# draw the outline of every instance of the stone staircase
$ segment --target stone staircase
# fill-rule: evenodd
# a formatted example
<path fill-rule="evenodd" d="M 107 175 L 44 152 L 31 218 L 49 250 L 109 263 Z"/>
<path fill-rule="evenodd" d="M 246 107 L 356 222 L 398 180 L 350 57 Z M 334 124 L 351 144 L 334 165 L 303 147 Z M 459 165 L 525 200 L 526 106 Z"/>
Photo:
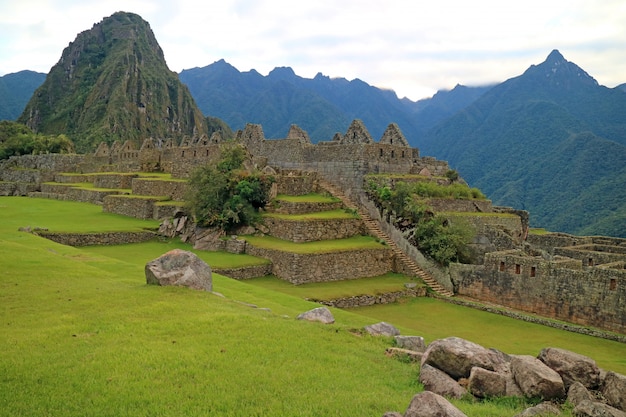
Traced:
<path fill-rule="evenodd" d="M 320 179 L 319 186 L 324 189 L 332 195 L 342 201 L 346 208 L 354 210 L 358 213 L 370 234 L 385 242 L 390 247 L 397 259 L 401 262 L 413 273 L 424 281 L 433 291 L 442 296 L 451 297 L 455 294 L 445 288 L 431 276 L 428 272 L 424 270 L 399 247 L 388 234 L 382 230 L 377 220 L 372 219 L 371 216 L 344 194 L 339 188 L 327 181 Z"/>

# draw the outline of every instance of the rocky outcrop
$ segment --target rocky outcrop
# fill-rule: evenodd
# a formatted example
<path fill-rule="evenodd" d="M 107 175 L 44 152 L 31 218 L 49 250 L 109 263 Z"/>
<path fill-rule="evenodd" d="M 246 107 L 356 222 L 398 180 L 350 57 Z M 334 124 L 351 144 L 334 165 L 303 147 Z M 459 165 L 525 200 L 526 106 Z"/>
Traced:
<path fill-rule="evenodd" d="M 561 415 L 559 404 L 566 400 L 575 407 L 573 416 L 593 416 L 626 417 L 624 410 L 626 398 L 626 376 L 601 370 L 592 359 L 566 350 L 555 348 L 543 348 L 537 358 L 526 355 L 510 355 L 494 349 L 489 349 L 457 337 L 434 340 L 423 353 L 419 379 L 425 390 L 438 397 L 459 398 L 471 395 L 477 398 L 514 397 L 543 398 L 545 402 L 520 412 L 516 417 Z M 385 353 L 393 357 L 418 357 L 423 347 L 423 340 L 417 336 L 396 336 L 397 351 L 390 355 L 390 349 Z M 427 411 L 418 411 L 416 402 L 420 397 L 416 397 L 409 408 L 413 416 L 432 415 Z M 441 416 L 454 415 L 442 413 L 433 415 Z M 585 384 L 593 388 L 587 389 Z M 437 397 L 425 396 L 431 399 Z"/>
<path fill-rule="evenodd" d="M 191 252 L 178 249 L 174 249 L 155 259 L 147 263 L 145 267 L 146 284 L 161 285 L 184 286 L 189 288 L 208 291 L 212 291 L 212 275 L 210 266 Z"/>

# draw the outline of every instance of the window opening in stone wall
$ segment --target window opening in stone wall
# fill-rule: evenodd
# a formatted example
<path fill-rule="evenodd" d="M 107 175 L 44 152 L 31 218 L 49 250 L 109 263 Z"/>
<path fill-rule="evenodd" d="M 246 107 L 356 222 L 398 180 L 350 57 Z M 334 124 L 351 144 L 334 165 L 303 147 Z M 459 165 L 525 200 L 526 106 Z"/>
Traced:
<path fill-rule="evenodd" d="M 185 154 L 185 152 L 183 149 L 181 156 L 182 157 L 184 158 Z"/>
<path fill-rule="evenodd" d="M 614 291 L 615 289 L 616 291 L 617 283 L 616 279 L 611 279 L 610 282 L 610 290 Z"/>
<path fill-rule="evenodd" d="M 209 155 L 209 151 L 207 148 L 206 153 L 207 158 Z"/>
<path fill-rule="evenodd" d="M 383 155 L 383 151 L 382 147 L 379 151 L 379 156 L 382 157 Z"/>
<path fill-rule="evenodd" d="M 395 153 L 393 149 L 391 152 L 391 157 L 394 158 L 395 157 Z"/>
<path fill-rule="evenodd" d="M 536 267 L 534 266 L 532 266 L 530 270 L 530 277 L 535 277 L 536 275 Z"/>
<path fill-rule="evenodd" d="M 593 262 L 593 258 L 588 258 L 588 266 L 593 266 L 594 264 Z"/>
<path fill-rule="evenodd" d="M 499 270 L 501 271 L 505 271 L 505 262 L 501 261 L 500 263 Z"/>
<path fill-rule="evenodd" d="M 193 157 L 196 157 L 196 150 L 194 150 L 193 155 Z"/>
<path fill-rule="evenodd" d="M 520 264 L 516 264 L 515 267 L 515 274 L 520 274 L 521 272 L 521 266 Z"/>
<path fill-rule="evenodd" d="M 405 156 L 405 152 L 403 149 L 401 156 L 403 159 Z"/>

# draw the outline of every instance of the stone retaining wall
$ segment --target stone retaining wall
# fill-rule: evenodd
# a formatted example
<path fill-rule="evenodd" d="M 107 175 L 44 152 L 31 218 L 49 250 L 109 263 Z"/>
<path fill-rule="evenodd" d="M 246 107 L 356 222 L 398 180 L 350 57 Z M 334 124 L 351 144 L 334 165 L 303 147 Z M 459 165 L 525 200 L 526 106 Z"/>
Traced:
<path fill-rule="evenodd" d="M 317 192 L 319 190 L 317 173 L 311 172 L 305 172 L 281 174 L 277 179 L 276 186 L 277 184 L 277 193 L 295 196 L 303 195 Z"/>
<path fill-rule="evenodd" d="M 0 181 L 0 196 L 25 196 L 32 192 L 36 192 L 39 188 L 38 184 L 28 183 L 14 182 L 10 182 Z"/>
<path fill-rule="evenodd" d="M 343 203 L 341 201 L 321 203 L 319 202 L 293 202 L 282 200 L 277 200 L 270 208 L 269 204 L 266 208 L 267 211 L 286 214 L 298 214 L 315 213 L 325 211 L 330 211 L 339 209 L 343 207 Z"/>
<path fill-rule="evenodd" d="M 121 174 L 100 174 L 94 176 L 93 180 L 94 186 L 98 188 L 119 189 L 131 189 L 132 185 L 133 179 L 138 176 L 135 174 L 127 175 Z"/>
<path fill-rule="evenodd" d="M 155 196 L 161 196 L 166 197 L 172 200 L 179 201 L 183 200 L 188 184 L 186 181 L 167 180 L 160 180 L 145 178 L 136 178 L 132 180 L 132 192 L 134 195 Z"/>
<path fill-rule="evenodd" d="M 140 198 L 116 195 L 107 195 L 103 201 L 103 211 L 142 219 L 153 219 L 155 214 L 154 205 L 160 199 L 152 198 Z"/>
<path fill-rule="evenodd" d="M 101 190 L 73 187 L 70 185 L 43 183 L 41 186 L 41 193 L 30 195 L 34 197 L 58 199 L 59 200 L 67 200 L 97 204 L 102 204 L 106 196 L 120 194 L 120 191 L 112 190 Z"/>
<path fill-rule="evenodd" d="M 272 271 L 272 263 L 266 264 L 239 268 L 219 269 L 213 269 L 213 272 L 226 276 L 230 278 L 240 280 L 244 280 L 271 275 Z"/>
<path fill-rule="evenodd" d="M 436 212 L 476 212 L 489 213 L 493 212 L 492 203 L 490 200 L 473 200 L 451 199 L 439 199 L 433 198 L 428 200 L 428 205 Z"/>
<path fill-rule="evenodd" d="M 115 232 L 93 233 L 58 233 L 45 231 L 36 233 L 37 235 L 61 244 L 71 246 L 78 247 L 96 245 L 117 245 L 131 243 L 139 243 L 154 239 L 158 235 L 154 232 L 145 231 L 141 232 Z"/>
<path fill-rule="evenodd" d="M 401 291 L 387 293 L 375 295 L 360 295 L 329 300 L 321 300 L 309 299 L 309 301 L 318 302 L 324 305 L 339 308 L 354 308 L 374 305 L 379 304 L 388 304 L 396 302 L 401 299 L 406 298 L 425 297 L 427 292 L 425 288 L 421 288 L 409 289 Z"/>
<path fill-rule="evenodd" d="M 264 224 L 269 230 L 269 234 L 280 239 L 291 241 L 297 243 L 316 241 L 348 238 L 356 235 L 367 234 L 367 231 L 360 219 L 319 219 L 303 221 L 285 219 L 270 217 L 264 217 Z"/>
<path fill-rule="evenodd" d="M 391 250 L 385 249 L 358 250 L 346 252 L 336 252 L 317 254 L 301 254 L 291 253 L 257 247 L 247 244 L 245 253 L 271 260 L 273 265 L 272 272 L 275 275 L 296 285 L 313 282 L 325 282 L 378 276 L 393 270 L 393 254 Z"/>

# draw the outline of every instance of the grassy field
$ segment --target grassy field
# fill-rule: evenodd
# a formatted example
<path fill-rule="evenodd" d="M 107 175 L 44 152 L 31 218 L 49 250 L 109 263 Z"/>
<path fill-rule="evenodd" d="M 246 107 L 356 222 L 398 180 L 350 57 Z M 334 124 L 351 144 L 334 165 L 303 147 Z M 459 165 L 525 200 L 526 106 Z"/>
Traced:
<path fill-rule="evenodd" d="M 428 340 L 455 335 L 511 353 L 537 354 L 542 346 L 561 346 L 589 355 L 606 368 L 626 374 L 626 345 L 532 325 L 430 299 L 419 299 L 401 304 L 346 311 L 332 309 L 337 323 L 325 325 L 294 320 L 295 315 L 319 305 L 303 300 L 302 295 L 269 278 L 240 282 L 214 274 L 214 290 L 224 296 L 180 288 L 145 285 L 144 263 L 175 247 L 186 248 L 181 242 L 158 242 L 110 247 L 71 248 L 16 230 L 24 226 L 48 228 L 53 231 L 139 230 L 156 227 L 156 223 L 102 213 L 101 208 L 87 204 L 0 196 L 0 379 L 0 416 L 380 416 L 389 409 L 404 412 L 414 394 L 420 390 L 417 366 L 386 357 L 383 352 L 392 340 L 367 336 L 354 330 L 382 320 L 395 324 L 405 334 L 423 335 Z M 455 402 L 469 416 L 513 416 L 527 406 L 523 401 Z M 262 261 L 252 257 L 205 252 L 202 256 L 213 266 Z M 332 294 L 330 286 L 307 289 Z M 379 279 L 394 286 L 392 276 Z M 374 280 L 363 287 L 370 289 L 377 286 Z M 337 285 L 337 293 L 348 290 L 343 285 Z"/>

